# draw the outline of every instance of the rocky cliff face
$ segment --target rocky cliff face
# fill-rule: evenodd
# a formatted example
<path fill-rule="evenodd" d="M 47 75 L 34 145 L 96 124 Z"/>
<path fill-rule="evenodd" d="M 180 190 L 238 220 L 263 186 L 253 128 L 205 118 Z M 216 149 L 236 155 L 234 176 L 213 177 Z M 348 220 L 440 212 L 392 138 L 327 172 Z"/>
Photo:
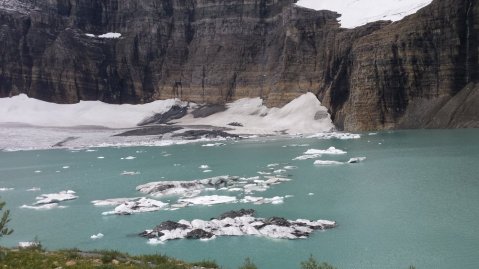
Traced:
<path fill-rule="evenodd" d="M 295 0 L 89 0 L 2 0 L 0 4 L 0 97 L 24 93 L 39 99 L 61 103 L 73 103 L 82 100 L 99 100 L 112 103 L 139 103 L 174 97 L 201 103 L 221 103 L 245 97 L 263 96 L 270 106 L 279 106 L 306 92 L 314 92 L 329 109 L 335 123 L 340 129 L 353 130 L 436 127 L 479 127 L 477 110 L 479 99 L 475 84 L 479 79 L 479 2 L 472 0 L 437 0 L 423 10 L 396 23 L 378 22 L 350 30 L 340 28 L 337 19 L 339 15 L 333 12 L 308 10 L 294 5 Z M 91 37 L 86 34 L 100 35 L 108 32 L 122 33 L 119 39 Z"/>

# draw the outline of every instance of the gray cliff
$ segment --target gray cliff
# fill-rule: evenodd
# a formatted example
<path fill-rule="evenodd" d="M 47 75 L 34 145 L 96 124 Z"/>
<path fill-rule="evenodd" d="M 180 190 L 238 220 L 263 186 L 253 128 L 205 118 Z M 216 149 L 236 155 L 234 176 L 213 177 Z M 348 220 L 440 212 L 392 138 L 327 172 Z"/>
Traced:
<path fill-rule="evenodd" d="M 479 3 L 474 0 L 436 0 L 427 7 L 399 22 L 377 22 L 353 29 L 342 29 L 337 21 L 339 14 L 328 11 L 314 11 L 296 6 L 293 0 L 71 0 L 0 0 L 0 98 L 26 92 L 31 97 L 58 103 L 74 103 L 80 100 L 99 100 L 111 103 L 140 103 L 175 97 L 200 103 L 223 103 L 245 97 L 263 97 L 269 106 L 281 106 L 305 92 L 313 92 L 328 108 L 337 127 L 346 130 L 370 130 L 404 128 L 444 128 L 479 127 Z M 122 33 L 117 40 L 86 36 L 92 34 L 97 36 L 109 32 Z"/>

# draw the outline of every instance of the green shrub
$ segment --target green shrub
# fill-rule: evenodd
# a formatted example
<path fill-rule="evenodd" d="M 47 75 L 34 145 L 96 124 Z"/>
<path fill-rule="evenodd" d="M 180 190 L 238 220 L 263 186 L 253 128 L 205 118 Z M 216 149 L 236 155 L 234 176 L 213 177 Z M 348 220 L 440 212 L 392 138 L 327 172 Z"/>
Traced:
<path fill-rule="evenodd" d="M 257 269 L 257 266 L 249 259 L 251 258 L 246 258 L 242 266 L 239 267 L 239 269 Z"/>
<path fill-rule="evenodd" d="M 308 260 L 300 263 L 301 267 L 301 269 L 336 269 L 336 268 L 326 263 L 322 263 L 320 264 L 314 259 L 312 255 L 311 255 Z"/>

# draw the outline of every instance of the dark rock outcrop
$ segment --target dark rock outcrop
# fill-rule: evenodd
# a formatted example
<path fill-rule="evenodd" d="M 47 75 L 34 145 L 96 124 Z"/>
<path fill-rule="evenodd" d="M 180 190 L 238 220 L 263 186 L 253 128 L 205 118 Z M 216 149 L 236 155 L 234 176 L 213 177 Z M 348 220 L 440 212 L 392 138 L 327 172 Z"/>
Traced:
<path fill-rule="evenodd" d="M 472 0 L 435 0 L 432 4 L 396 23 L 377 22 L 353 29 L 341 29 L 337 21 L 338 13 L 328 11 L 314 11 L 294 5 L 295 0 L 163 0 L 96 0 L 86 1 L 64 0 L 10 0 L 0 2 L 0 97 L 24 93 L 35 98 L 60 103 L 73 103 L 82 100 L 99 100 L 111 103 L 140 103 L 175 97 L 199 103 L 219 104 L 245 97 L 263 97 L 269 106 L 280 106 L 306 92 L 314 92 L 329 109 L 334 122 L 339 129 L 358 130 L 405 128 L 450 128 L 479 126 L 477 85 L 479 78 L 479 2 Z M 96 37 L 107 32 L 115 32 L 123 34 L 119 39 L 106 39 Z"/>

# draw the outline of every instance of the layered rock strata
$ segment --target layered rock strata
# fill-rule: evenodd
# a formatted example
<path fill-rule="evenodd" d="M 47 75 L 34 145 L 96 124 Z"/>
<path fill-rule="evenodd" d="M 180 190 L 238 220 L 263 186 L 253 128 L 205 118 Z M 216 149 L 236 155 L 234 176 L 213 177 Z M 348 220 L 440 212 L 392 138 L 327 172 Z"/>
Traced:
<path fill-rule="evenodd" d="M 99 100 L 111 103 L 140 103 L 175 97 L 199 103 L 220 104 L 246 97 L 263 97 L 269 106 L 281 106 L 306 92 L 313 92 L 328 108 L 335 124 L 339 129 L 358 130 L 409 128 L 479 127 L 477 83 L 479 79 L 479 2 L 471 0 L 437 0 L 417 13 L 395 23 L 379 22 L 349 30 L 340 28 L 335 12 L 310 10 L 296 6 L 293 0 L 164 0 L 105 0 L 80 1 L 70 0 L 5 0 L 0 2 L 0 98 L 26 92 L 31 97 L 59 103 L 73 103 L 83 100 Z M 106 33 L 119 33 L 106 36 L 120 38 L 99 38 Z"/>

